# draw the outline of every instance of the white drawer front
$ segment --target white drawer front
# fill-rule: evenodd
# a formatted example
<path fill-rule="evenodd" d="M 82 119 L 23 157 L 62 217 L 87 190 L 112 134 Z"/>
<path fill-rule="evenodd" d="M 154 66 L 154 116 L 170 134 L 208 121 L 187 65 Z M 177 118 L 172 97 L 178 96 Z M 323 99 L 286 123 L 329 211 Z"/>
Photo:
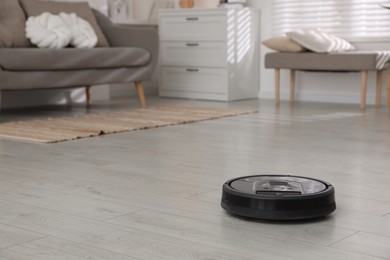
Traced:
<path fill-rule="evenodd" d="M 160 47 L 160 61 L 162 65 L 181 66 L 198 66 L 221 67 L 227 67 L 226 48 L 226 44 L 216 42 L 212 43 L 208 42 L 193 42 L 189 41 L 187 42 L 161 42 Z"/>
<path fill-rule="evenodd" d="M 160 36 L 161 40 L 179 40 L 214 41 L 226 41 L 227 36 L 226 27 L 226 16 L 222 15 L 213 16 L 203 15 L 178 15 L 176 16 L 161 16 L 160 19 L 159 26 Z"/>
<path fill-rule="evenodd" d="M 226 69 L 204 68 L 191 68 L 169 67 L 161 67 L 161 89 L 166 90 L 175 91 L 185 93 L 213 93 L 226 94 L 227 90 L 227 73 Z"/>

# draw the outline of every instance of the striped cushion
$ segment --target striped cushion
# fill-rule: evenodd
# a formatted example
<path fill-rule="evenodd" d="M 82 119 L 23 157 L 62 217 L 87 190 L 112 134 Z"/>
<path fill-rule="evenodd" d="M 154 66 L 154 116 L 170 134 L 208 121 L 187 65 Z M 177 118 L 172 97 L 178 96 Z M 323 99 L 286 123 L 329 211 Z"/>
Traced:
<path fill-rule="evenodd" d="M 286 33 L 289 38 L 311 51 L 319 53 L 327 53 L 344 51 L 353 50 L 356 48 L 345 40 L 336 36 L 329 34 L 316 30 L 309 30 L 301 29 L 299 30 L 293 31 Z"/>
<path fill-rule="evenodd" d="M 387 62 L 390 60 L 390 51 L 386 50 L 388 51 L 379 50 L 381 51 L 358 51 L 348 52 L 352 54 L 354 53 L 359 54 L 374 54 L 376 55 L 375 64 L 377 70 L 382 70 L 386 68 L 387 68 L 388 64 Z"/>

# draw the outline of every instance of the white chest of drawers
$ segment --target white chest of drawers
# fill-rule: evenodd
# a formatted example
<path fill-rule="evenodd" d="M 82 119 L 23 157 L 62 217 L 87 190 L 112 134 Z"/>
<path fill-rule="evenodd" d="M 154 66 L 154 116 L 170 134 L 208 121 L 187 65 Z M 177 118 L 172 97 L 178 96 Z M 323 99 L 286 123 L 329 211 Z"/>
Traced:
<path fill-rule="evenodd" d="M 259 16 L 258 11 L 247 8 L 236 8 L 232 9 L 218 8 L 216 9 L 202 9 L 168 10 L 159 12 L 160 56 L 160 77 L 159 92 L 160 96 L 225 101 L 253 98 L 257 98 L 259 86 Z"/>

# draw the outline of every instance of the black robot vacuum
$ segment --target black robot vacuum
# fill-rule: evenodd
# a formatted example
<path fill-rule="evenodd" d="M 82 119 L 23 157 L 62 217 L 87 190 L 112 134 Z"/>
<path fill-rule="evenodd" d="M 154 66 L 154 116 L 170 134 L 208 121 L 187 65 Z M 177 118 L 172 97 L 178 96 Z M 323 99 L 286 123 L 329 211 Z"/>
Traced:
<path fill-rule="evenodd" d="M 287 175 L 256 175 L 237 178 L 227 181 L 223 186 L 221 205 L 227 212 L 240 216 L 268 220 L 298 220 L 316 218 L 330 214 L 336 209 L 335 196 L 335 190 L 333 186 L 327 182 L 311 178 Z"/>

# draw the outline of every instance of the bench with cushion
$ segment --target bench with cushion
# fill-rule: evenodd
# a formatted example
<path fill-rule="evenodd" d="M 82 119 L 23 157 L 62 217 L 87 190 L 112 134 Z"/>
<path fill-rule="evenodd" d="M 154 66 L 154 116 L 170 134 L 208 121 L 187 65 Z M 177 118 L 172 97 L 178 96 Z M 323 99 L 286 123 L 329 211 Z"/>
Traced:
<path fill-rule="evenodd" d="M 294 103 L 295 89 L 295 85 L 296 71 L 341 72 L 360 72 L 361 78 L 361 109 L 365 109 L 366 105 L 366 98 L 368 71 L 376 71 L 376 106 L 379 107 L 380 105 L 382 82 L 382 73 L 387 67 L 388 52 L 353 52 L 331 53 L 316 53 L 310 52 L 292 53 L 272 52 L 265 55 L 265 67 L 275 69 L 275 100 L 278 105 L 280 98 L 280 69 L 286 69 L 290 70 L 290 101 Z M 390 81 L 388 77 L 387 87 L 390 88 Z M 390 102 L 390 96 L 388 91 L 388 99 Z M 390 105 L 388 101 L 388 107 L 390 110 Z"/>

